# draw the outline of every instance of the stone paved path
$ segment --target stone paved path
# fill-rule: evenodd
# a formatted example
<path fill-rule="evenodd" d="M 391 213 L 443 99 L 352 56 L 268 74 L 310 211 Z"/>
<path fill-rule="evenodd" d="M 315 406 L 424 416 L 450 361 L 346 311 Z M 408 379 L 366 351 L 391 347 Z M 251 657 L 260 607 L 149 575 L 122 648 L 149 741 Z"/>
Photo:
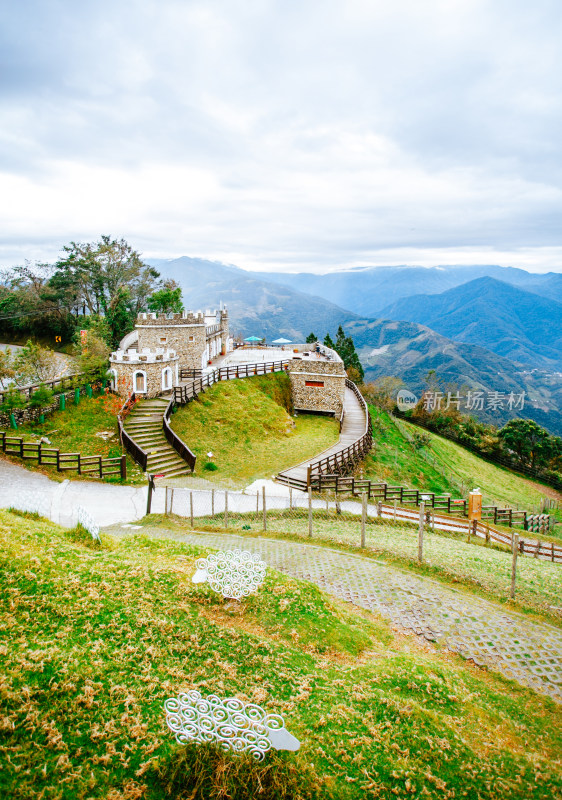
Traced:
<path fill-rule="evenodd" d="M 427 578 L 415 575 L 367 558 L 312 545 L 262 538 L 242 537 L 230 534 L 176 533 L 143 527 L 143 533 L 160 538 L 172 538 L 189 543 L 223 549 L 237 547 L 259 553 L 269 565 L 290 576 L 311 581 L 330 594 L 388 618 L 395 626 L 411 631 L 463 656 L 562 702 L 562 631 L 543 623 L 536 623 L 483 599 L 472 597 Z M 116 526 L 109 530 L 113 535 L 126 535 L 125 530 Z"/>

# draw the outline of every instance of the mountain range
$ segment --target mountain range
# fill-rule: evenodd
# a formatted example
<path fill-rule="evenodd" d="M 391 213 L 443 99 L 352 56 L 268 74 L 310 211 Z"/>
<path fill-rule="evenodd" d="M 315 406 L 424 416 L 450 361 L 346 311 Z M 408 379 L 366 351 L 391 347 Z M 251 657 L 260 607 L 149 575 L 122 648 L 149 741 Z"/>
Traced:
<path fill-rule="evenodd" d="M 402 378 L 406 386 L 418 395 L 426 388 L 425 375 L 434 369 L 444 389 L 475 389 L 520 394 L 525 391 L 526 399 L 524 414 L 560 435 L 562 428 L 562 303 L 548 295 L 562 295 L 562 276 L 556 273 L 538 275 L 517 269 L 498 267 L 390 267 L 353 270 L 324 276 L 250 272 L 231 265 L 194 258 L 184 257 L 171 260 L 150 260 L 165 278 L 174 278 L 182 287 L 185 306 L 193 309 L 214 307 L 223 301 L 229 309 L 231 333 L 243 336 L 258 335 L 271 340 L 282 337 L 301 343 L 312 330 L 321 339 L 328 331 L 333 337 L 340 324 L 352 335 L 368 381 L 388 374 Z M 511 411 L 479 412 L 481 419 L 500 425 L 517 413 Z M 378 309 L 372 314 L 361 313 L 365 307 Z M 341 297 L 339 306 L 328 298 Z M 323 296 L 307 293 L 322 290 Z M 388 304 L 388 296 L 394 296 L 394 303 Z"/>
<path fill-rule="evenodd" d="M 482 277 L 438 294 L 414 295 L 397 301 L 381 310 L 381 316 L 387 319 L 415 322 L 428 326 L 439 333 L 457 341 L 480 345 L 515 362 L 548 369 L 562 370 L 562 303 L 546 298 L 491 277 Z"/>

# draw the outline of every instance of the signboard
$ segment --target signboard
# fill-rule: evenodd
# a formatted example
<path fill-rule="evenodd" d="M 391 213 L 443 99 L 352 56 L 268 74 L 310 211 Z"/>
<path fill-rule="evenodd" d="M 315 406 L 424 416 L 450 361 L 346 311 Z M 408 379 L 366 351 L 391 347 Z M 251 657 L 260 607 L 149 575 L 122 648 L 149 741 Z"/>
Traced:
<path fill-rule="evenodd" d="M 482 495 L 479 489 L 475 489 L 469 493 L 468 504 L 468 516 L 469 520 L 480 520 L 482 513 Z"/>

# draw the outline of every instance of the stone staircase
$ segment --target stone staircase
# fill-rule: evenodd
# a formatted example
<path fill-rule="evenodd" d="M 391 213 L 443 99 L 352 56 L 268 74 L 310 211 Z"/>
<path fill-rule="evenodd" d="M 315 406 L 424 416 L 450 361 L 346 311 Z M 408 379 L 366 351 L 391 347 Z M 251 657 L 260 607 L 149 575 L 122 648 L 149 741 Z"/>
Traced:
<path fill-rule="evenodd" d="M 163 396 L 148 400 L 142 400 L 136 403 L 130 414 L 125 418 L 123 426 L 125 430 L 134 441 L 148 456 L 147 472 L 161 474 L 167 477 L 172 477 L 191 474 L 190 467 L 168 442 L 165 436 L 163 428 L 163 416 L 170 401 L 171 396 Z"/>

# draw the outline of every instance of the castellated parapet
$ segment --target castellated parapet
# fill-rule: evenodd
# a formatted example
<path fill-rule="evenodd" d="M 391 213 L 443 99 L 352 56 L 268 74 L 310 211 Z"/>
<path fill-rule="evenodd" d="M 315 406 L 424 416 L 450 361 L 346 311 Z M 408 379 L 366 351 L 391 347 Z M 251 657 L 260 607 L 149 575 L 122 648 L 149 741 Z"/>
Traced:
<path fill-rule="evenodd" d="M 134 391 L 137 396 L 147 398 L 156 396 L 171 390 L 179 383 L 179 357 L 174 349 L 164 348 L 157 348 L 153 350 L 145 348 L 142 350 L 130 349 L 126 351 L 118 350 L 112 353 L 109 358 L 112 387 L 122 396 L 127 396 Z"/>
<path fill-rule="evenodd" d="M 219 310 L 192 311 L 170 314 L 140 313 L 137 318 L 135 328 L 138 333 L 138 346 L 140 350 L 170 347 L 176 351 L 182 368 L 193 369 L 203 369 L 215 357 L 229 351 L 229 338 L 228 315 L 226 307 Z"/>
<path fill-rule="evenodd" d="M 346 372 L 341 358 L 333 351 L 323 348 L 324 352 L 330 358 L 313 357 L 300 360 L 294 359 L 290 362 L 289 368 L 294 410 L 299 411 L 304 411 L 328 413 L 339 417 L 342 413 L 345 388 Z"/>

